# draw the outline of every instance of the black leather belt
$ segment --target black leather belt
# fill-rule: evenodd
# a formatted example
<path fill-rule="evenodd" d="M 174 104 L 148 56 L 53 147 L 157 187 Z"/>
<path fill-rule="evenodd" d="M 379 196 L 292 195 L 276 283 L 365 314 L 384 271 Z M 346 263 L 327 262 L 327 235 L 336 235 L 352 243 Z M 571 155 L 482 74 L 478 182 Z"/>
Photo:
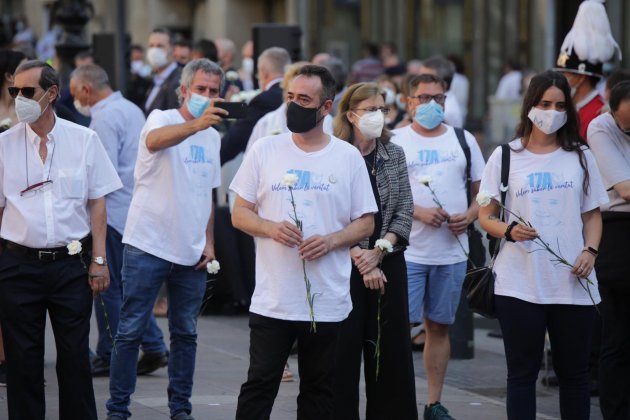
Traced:
<path fill-rule="evenodd" d="M 68 254 L 68 250 L 66 246 L 54 248 L 48 248 L 40 249 L 27 247 L 5 239 L 4 244 L 5 248 L 15 254 L 32 259 L 47 262 L 57 261 L 72 256 Z M 88 251 L 91 246 L 91 235 L 88 236 L 80 240 L 83 252 Z"/>

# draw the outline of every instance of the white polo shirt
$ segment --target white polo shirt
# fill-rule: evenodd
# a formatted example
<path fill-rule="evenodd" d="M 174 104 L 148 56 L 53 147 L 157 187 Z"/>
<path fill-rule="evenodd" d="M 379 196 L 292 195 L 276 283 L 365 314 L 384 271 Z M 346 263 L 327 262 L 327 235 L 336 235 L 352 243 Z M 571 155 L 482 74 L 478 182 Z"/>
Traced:
<path fill-rule="evenodd" d="M 47 159 L 43 164 L 39 156 L 40 137 L 27 124 L 19 123 L 0 135 L 0 207 L 4 208 L 0 237 L 33 248 L 50 248 L 64 246 L 74 240 L 81 239 L 90 233 L 90 217 L 86 200 L 100 198 L 120 188 L 122 184 L 97 135 L 94 131 L 55 116 L 55 125 L 47 137 Z M 30 186 L 48 179 L 52 180 L 52 187 L 27 196 L 21 196 L 20 192 Z"/>
<path fill-rule="evenodd" d="M 179 144 L 156 152 L 150 152 L 146 145 L 146 137 L 151 130 L 165 126 L 184 123 L 186 121 L 177 109 L 153 110 L 141 132 L 135 171 L 135 186 L 123 238 L 123 243 L 129 244 L 153 255 L 176 264 L 191 266 L 197 263 L 205 246 L 206 239 L 205 234 L 212 207 L 212 189 L 220 185 L 220 138 L 218 132 L 212 128 L 197 132 Z"/>

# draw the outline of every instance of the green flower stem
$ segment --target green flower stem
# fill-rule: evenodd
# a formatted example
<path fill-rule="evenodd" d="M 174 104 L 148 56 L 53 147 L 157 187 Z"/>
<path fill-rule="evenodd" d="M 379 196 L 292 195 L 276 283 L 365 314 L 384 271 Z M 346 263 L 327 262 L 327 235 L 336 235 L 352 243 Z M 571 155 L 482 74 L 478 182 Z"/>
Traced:
<path fill-rule="evenodd" d="M 376 382 L 378 379 L 380 368 L 381 343 L 381 290 L 377 290 L 376 293 L 378 294 L 377 299 L 377 336 L 375 348 L 376 368 L 375 374 L 376 378 Z"/>
<path fill-rule="evenodd" d="M 560 253 L 558 245 L 558 253 L 553 250 L 549 244 L 538 235 L 533 241 L 533 242 L 541 247 L 540 250 L 545 250 L 554 257 L 550 260 L 553 262 L 564 265 L 571 269 L 572 269 L 574 265 L 567 261 Z M 578 282 L 582 288 L 586 291 L 597 311 L 599 314 L 599 309 L 595 302 L 589 286 L 595 284 L 587 277 L 583 277 L 586 282 L 585 286 L 582 282 L 580 277 L 577 277 Z M 524 219 L 519 215 L 510 210 L 502 204 L 494 200 L 501 208 L 514 216 L 522 224 L 533 228 L 532 224 Z"/>
<path fill-rule="evenodd" d="M 115 354 L 117 354 L 117 349 L 115 341 L 112 334 L 107 311 L 101 293 L 98 293 L 100 304 L 102 308 L 105 320 L 106 325 L 106 329 L 114 350 Z M 83 259 L 83 250 L 79 254 L 79 259 L 87 273 L 88 269 Z M 90 281 L 90 279 L 88 276 L 88 280 Z"/>
<path fill-rule="evenodd" d="M 468 251 L 467 253 L 457 234 L 453 233 L 453 235 L 456 239 L 462 251 L 470 263 L 472 268 L 477 268 L 476 266 L 470 257 Z M 443 206 L 437 196 L 435 192 L 431 187 L 429 183 L 425 184 L 424 184 L 430 191 L 433 197 L 433 200 L 440 209 L 443 209 Z"/>
<path fill-rule="evenodd" d="M 111 328 L 109 322 L 108 316 L 102 295 L 101 293 L 98 294 L 99 298 L 101 307 L 103 311 L 106 326 L 106 330 L 110 339 L 115 354 L 117 355 L 117 350 L 116 343 L 112 334 Z"/>
<path fill-rule="evenodd" d="M 303 276 L 305 284 L 306 290 L 306 296 L 309 307 L 309 316 L 311 320 L 311 332 L 316 332 L 316 325 L 314 309 L 314 297 L 311 293 L 311 283 L 307 276 L 306 267 L 306 261 L 302 259 Z M 299 230 L 303 232 L 302 222 L 298 219 L 297 214 L 296 206 L 293 193 L 293 188 L 289 186 L 288 188 L 291 196 L 291 202 L 293 209 L 294 217 L 294 221 Z"/>

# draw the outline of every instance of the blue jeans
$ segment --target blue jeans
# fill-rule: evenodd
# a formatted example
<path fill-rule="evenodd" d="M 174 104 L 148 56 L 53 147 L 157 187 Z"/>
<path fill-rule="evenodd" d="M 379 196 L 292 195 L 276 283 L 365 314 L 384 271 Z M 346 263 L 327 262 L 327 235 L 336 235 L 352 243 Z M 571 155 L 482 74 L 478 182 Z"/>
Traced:
<path fill-rule="evenodd" d="M 166 282 L 169 309 L 168 316 L 170 336 L 170 351 L 168 367 L 169 383 L 168 388 L 169 408 L 172 415 L 182 412 L 191 413 L 192 407 L 189 401 L 192 391 L 196 352 L 196 324 L 205 290 L 207 274 L 205 270 L 196 270 L 191 266 L 178 265 L 154 256 L 130 245 L 125 245 L 123 252 L 122 282 L 123 286 L 123 301 L 116 339 L 117 351 L 112 353 L 110 372 L 110 399 L 105 403 L 109 413 L 127 417 L 131 415 L 128 408 L 131 396 L 135 390 L 137 362 L 140 344 L 150 318 L 153 306 L 162 283 Z"/>
<path fill-rule="evenodd" d="M 123 252 L 122 235 L 108 224 L 107 229 L 106 249 L 108 266 L 110 274 L 110 288 L 95 298 L 94 303 L 94 309 L 99 335 L 96 350 L 97 355 L 106 360 L 110 360 L 112 348 L 112 339 L 116 334 L 118 326 L 123 294 L 121 279 L 121 274 L 123 262 Z M 144 352 L 158 352 L 162 353 L 167 351 L 162 332 L 157 324 L 155 317 L 151 314 L 148 326 L 142 337 L 141 347 Z M 108 334 L 105 316 L 105 310 L 112 336 Z"/>

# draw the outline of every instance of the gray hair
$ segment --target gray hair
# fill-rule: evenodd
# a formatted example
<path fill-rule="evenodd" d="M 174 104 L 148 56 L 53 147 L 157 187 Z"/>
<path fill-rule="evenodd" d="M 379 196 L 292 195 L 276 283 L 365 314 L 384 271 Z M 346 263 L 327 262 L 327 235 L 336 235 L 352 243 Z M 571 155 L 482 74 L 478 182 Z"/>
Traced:
<path fill-rule="evenodd" d="M 270 47 L 262 52 L 258 58 L 258 67 L 263 66 L 267 72 L 273 75 L 283 75 L 287 66 L 291 64 L 291 59 L 287 50 L 280 47 Z"/>
<path fill-rule="evenodd" d="M 341 92 L 345 86 L 348 74 L 347 69 L 343 61 L 339 58 L 334 56 L 330 56 L 330 57 L 322 61 L 321 65 L 327 68 L 333 76 L 336 82 L 336 92 Z"/>
<path fill-rule="evenodd" d="M 180 80 L 180 85 L 177 89 L 178 100 L 181 106 L 183 103 L 183 96 L 181 90 L 181 85 L 190 88 L 193 78 L 197 71 L 201 70 L 203 73 L 212 74 L 220 76 L 220 85 L 219 90 L 222 91 L 225 84 L 225 74 L 219 65 L 206 58 L 201 58 L 190 61 L 183 69 Z"/>
<path fill-rule="evenodd" d="M 75 78 L 80 81 L 89 83 L 94 89 L 98 91 L 110 86 L 109 80 L 107 74 L 103 68 L 95 64 L 87 64 L 77 67 L 71 74 L 71 79 Z"/>
<path fill-rule="evenodd" d="M 435 70 L 438 76 L 446 82 L 446 90 L 449 90 L 453 78 L 456 70 L 455 65 L 451 61 L 440 55 L 436 55 L 422 61 L 422 65 Z"/>
<path fill-rule="evenodd" d="M 60 87 L 60 81 L 58 73 L 48 64 L 40 60 L 31 60 L 23 63 L 16 68 L 14 75 L 16 75 L 22 72 L 36 68 L 42 68 L 38 84 L 42 89 L 47 90 L 51 87 L 54 86 Z M 52 103 L 55 104 L 59 96 L 59 92 L 55 98 Z"/>

